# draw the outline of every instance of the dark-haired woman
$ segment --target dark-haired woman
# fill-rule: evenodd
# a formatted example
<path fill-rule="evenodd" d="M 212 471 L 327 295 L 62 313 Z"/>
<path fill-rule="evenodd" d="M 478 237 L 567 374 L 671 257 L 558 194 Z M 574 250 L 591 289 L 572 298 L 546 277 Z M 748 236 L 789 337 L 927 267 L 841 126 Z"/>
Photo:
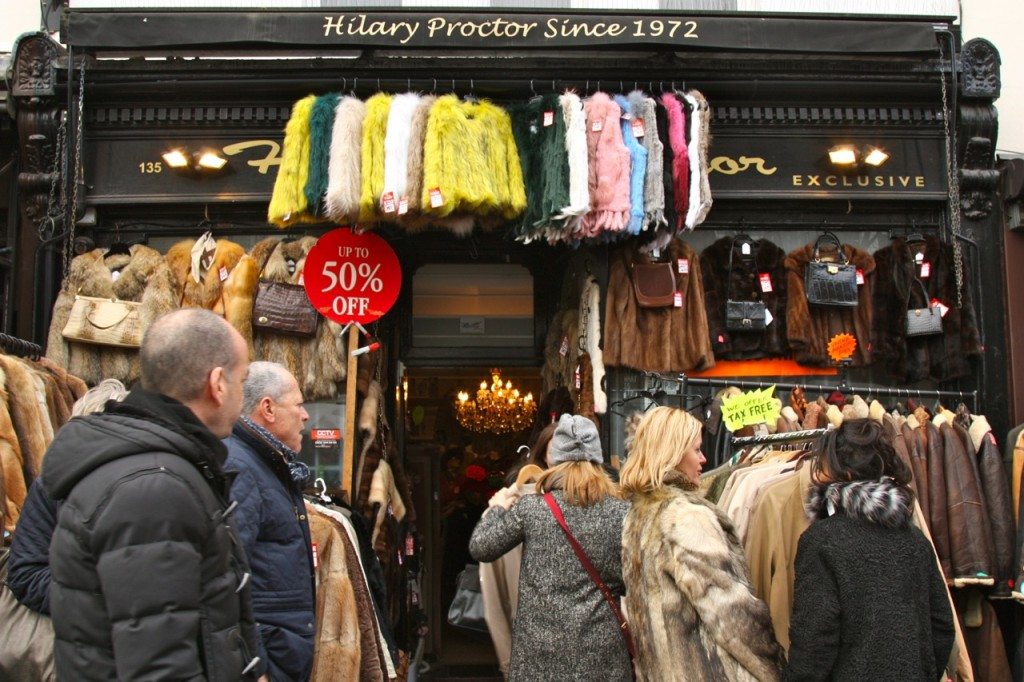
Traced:
<path fill-rule="evenodd" d="M 954 639 L 952 615 L 931 545 L 919 529 L 911 525 L 914 497 L 908 485 L 912 474 L 898 456 L 879 425 L 868 419 L 854 419 L 822 437 L 812 467 L 813 487 L 805 507 L 813 523 L 800 538 L 797 555 L 794 611 L 790 628 L 791 645 L 786 680 L 889 680 L 935 682 L 946 666 Z"/>

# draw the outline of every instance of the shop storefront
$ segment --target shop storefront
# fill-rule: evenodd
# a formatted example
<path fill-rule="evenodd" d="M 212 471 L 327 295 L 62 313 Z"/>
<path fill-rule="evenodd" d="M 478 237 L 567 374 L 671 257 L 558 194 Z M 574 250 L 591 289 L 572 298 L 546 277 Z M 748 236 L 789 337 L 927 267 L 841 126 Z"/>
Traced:
<path fill-rule="evenodd" d="M 390 594 L 386 610 L 399 648 L 412 658 L 422 635 L 426 655 L 448 666 L 492 663 L 488 639 L 462 636 L 442 623 L 472 525 L 533 427 L 565 400 L 598 422 L 610 462 L 622 459 L 627 415 L 657 403 L 683 407 L 707 417 L 719 390 L 733 384 L 753 390 L 774 385 L 785 406 L 798 386 L 810 401 L 836 391 L 903 412 L 963 408 L 986 416 L 1001 445 L 1014 421 L 1008 383 L 1001 205 L 994 162 L 999 53 L 984 40 L 962 44 L 951 17 L 874 18 L 655 12 L 340 10 L 262 10 L 242 11 L 76 9 L 73 2 L 62 27 L 63 49 L 42 35 L 22 38 L 15 51 L 10 99 L 19 136 L 19 227 L 11 279 L 9 332 L 44 346 L 62 343 L 50 327 L 59 310 L 65 261 L 146 245 L 162 263 L 138 264 L 144 287 L 170 271 L 169 298 L 230 314 L 253 296 L 236 288 L 231 272 L 248 258 L 256 277 L 301 284 L 301 265 L 315 239 L 343 224 L 372 229 L 389 243 L 402 267 L 396 306 L 365 330 L 382 348 L 360 355 L 351 458 L 344 453 L 347 337 L 324 321 L 310 340 L 280 342 L 248 323 L 253 358 L 282 361 L 300 376 L 312 417 L 303 455 L 333 491 L 341 487 L 383 529 L 378 550 Z M 571 121 L 558 96 L 567 93 L 649 103 L 652 120 L 624 125 L 619 146 L 632 151 L 674 126 L 654 113 L 668 95 L 692 124 L 677 133 L 691 165 L 681 186 L 659 140 L 666 185 L 660 188 L 661 210 L 630 214 L 628 180 L 622 227 L 576 231 L 541 211 L 526 228 L 522 216 L 551 195 L 523 160 L 523 199 L 444 212 L 443 184 L 423 183 L 410 205 L 370 187 L 370 201 L 327 220 L 328 207 L 278 193 L 283 174 L 295 172 L 297 143 L 326 168 L 344 158 L 334 104 L 358 101 L 364 146 L 372 115 L 381 127 L 379 158 L 384 163 L 387 115 L 374 108 L 384 94 L 391 108 L 407 92 L 410 127 L 429 96 L 461 106 L 487 101 L 510 122 L 508 142 L 542 166 L 540 150 L 526 150 L 522 140 Z M 851 308 L 821 318 L 803 274 L 830 232 L 845 246 L 856 277 Z M 486 430 L 461 413 L 459 393 L 490 390 L 493 369 L 540 406 L 526 427 Z M 659 318 L 633 302 L 636 263 L 666 267 L 672 278 Z M 303 97 L 332 95 L 332 137 L 294 131 Z M 189 253 L 207 231 L 223 243 L 203 287 L 188 284 Z M 908 338 L 906 314 L 923 308 L 943 311 L 931 336 Z M 848 364 L 830 360 L 827 344 L 842 331 L 858 341 Z M 724 431 L 705 450 L 716 465 L 733 455 L 735 445 Z M 620 122 L 591 119 L 578 122 L 582 140 Z M 901 281 L 905 259 L 925 298 Z M 1010 610 L 1003 615 L 1007 647 L 1017 636 Z M 654 249 L 640 250 L 661 224 L 666 238 Z M 757 304 L 736 321 L 730 300 Z M 390 487 L 377 473 L 383 461 L 394 475 Z M 672 205 L 665 187 L 690 195 Z M 362 284 L 373 289 L 376 271 L 366 269 Z M 103 365 L 83 363 L 79 371 L 104 373 Z"/>

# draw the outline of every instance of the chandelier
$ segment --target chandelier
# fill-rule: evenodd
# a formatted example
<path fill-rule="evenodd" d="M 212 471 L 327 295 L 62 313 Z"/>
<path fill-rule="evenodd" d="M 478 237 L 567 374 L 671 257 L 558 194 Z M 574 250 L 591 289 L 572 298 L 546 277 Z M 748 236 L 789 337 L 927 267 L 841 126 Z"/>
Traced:
<path fill-rule="evenodd" d="M 511 381 L 502 382 L 500 370 L 494 368 L 491 372 L 491 385 L 483 381 L 473 397 L 466 391 L 459 392 L 455 404 L 456 420 L 469 431 L 501 434 L 521 431 L 529 427 L 533 420 L 537 408 L 531 392 L 522 397 L 520 391 L 512 386 Z"/>

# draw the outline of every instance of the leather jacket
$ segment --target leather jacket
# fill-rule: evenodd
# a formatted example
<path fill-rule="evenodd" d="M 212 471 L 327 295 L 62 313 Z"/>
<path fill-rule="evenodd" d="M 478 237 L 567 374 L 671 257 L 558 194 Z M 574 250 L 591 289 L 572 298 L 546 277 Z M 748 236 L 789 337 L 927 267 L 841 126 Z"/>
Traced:
<path fill-rule="evenodd" d="M 973 448 L 962 429 L 944 423 L 939 428 L 942 443 L 946 485 L 949 532 L 953 579 L 975 580 L 979 578 L 993 576 L 993 552 L 991 542 L 991 530 L 973 456 Z"/>
<path fill-rule="evenodd" d="M 928 420 L 918 430 L 918 438 L 927 457 L 927 467 L 929 498 L 929 524 L 936 549 L 944 575 L 948 581 L 956 577 L 953 570 L 950 531 L 949 531 L 951 519 L 947 510 L 947 500 L 945 466 L 943 446 L 943 440 L 937 427 Z"/>
<path fill-rule="evenodd" d="M 982 437 L 978 458 L 980 478 L 992 531 L 992 542 L 994 554 L 994 576 L 997 582 L 992 597 L 1003 598 L 1009 597 L 1011 581 L 1016 577 L 1013 573 L 1013 562 L 1015 546 L 1015 534 L 1013 512 L 1009 484 L 1002 464 L 1001 455 L 993 435 L 990 431 Z"/>

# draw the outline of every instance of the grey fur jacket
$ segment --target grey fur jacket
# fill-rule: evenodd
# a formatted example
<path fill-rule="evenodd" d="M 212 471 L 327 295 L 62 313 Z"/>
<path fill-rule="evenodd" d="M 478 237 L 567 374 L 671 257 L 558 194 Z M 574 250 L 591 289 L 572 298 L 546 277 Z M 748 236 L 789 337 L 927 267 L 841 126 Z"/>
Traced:
<path fill-rule="evenodd" d="M 485 514 L 476 527 L 470 541 L 470 552 L 476 561 L 492 562 L 522 542 L 523 546 L 518 608 L 513 627 L 509 682 L 550 680 L 558 682 L 604 680 L 612 682 L 631 679 L 631 664 L 619 626 L 611 609 L 584 569 L 542 497 L 527 494 L 506 510 L 496 506 Z M 568 526 L 613 594 L 623 595 L 621 555 L 622 526 L 629 504 L 611 497 L 587 508 L 568 504 L 559 490 L 554 495 L 560 506 Z"/>

